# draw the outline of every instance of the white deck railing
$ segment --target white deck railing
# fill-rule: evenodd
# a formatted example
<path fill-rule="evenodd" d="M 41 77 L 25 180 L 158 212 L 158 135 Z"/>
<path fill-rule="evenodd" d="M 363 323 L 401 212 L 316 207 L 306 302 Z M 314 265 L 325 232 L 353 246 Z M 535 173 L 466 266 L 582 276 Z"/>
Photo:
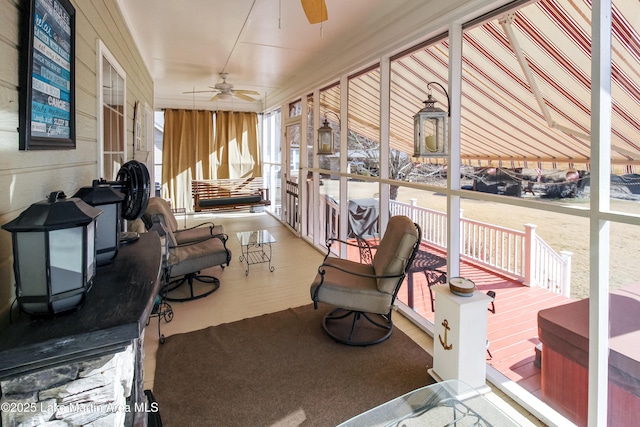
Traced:
<path fill-rule="evenodd" d="M 524 232 L 461 217 L 461 258 L 484 266 L 488 268 L 508 275 L 528 286 L 538 286 L 568 297 L 570 296 L 571 265 L 571 252 L 563 251 L 558 254 L 535 233 L 536 225 L 526 223 Z M 447 250 L 447 213 L 417 206 L 414 199 L 411 204 L 391 200 L 390 205 L 390 215 L 405 215 L 421 226 L 424 241 L 443 250 Z M 321 241 L 330 236 L 337 236 L 339 206 L 333 199 L 320 195 L 319 201 L 322 220 L 325 226 L 321 231 Z"/>
<path fill-rule="evenodd" d="M 520 278 L 525 279 L 525 239 L 526 233 L 473 220 L 462 218 L 460 222 L 461 228 L 461 253 L 462 257 L 469 259 L 488 267 Z"/>
<path fill-rule="evenodd" d="M 568 297 L 570 293 L 571 267 L 571 252 L 563 251 L 559 254 L 555 251 L 535 233 L 536 225 L 524 224 L 525 231 L 519 231 L 461 217 L 461 257 L 514 277 L 529 286 L 538 286 Z M 447 213 L 417 206 L 413 199 L 411 204 L 394 201 L 390 201 L 391 215 L 406 215 L 423 228 L 423 240 L 446 251 L 447 246 Z"/>
<path fill-rule="evenodd" d="M 530 250 L 531 254 L 532 264 L 530 271 L 532 278 L 532 282 L 536 285 L 545 288 L 563 296 L 570 297 L 571 267 L 571 261 L 572 253 L 568 251 L 562 251 L 558 254 L 543 240 L 535 233 L 535 225 L 527 224 L 527 231 L 531 230 L 533 235 L 527 239 L 525 243 L 530 242 L 532 246 Z"/>

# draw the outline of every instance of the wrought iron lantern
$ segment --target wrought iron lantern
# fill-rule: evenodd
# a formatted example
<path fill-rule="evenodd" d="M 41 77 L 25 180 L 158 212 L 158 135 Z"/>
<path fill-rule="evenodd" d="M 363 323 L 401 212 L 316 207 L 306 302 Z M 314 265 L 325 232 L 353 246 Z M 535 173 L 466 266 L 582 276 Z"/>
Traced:
<path fill-rule="evenodd" d="M 33 204 L 12 221 L 1 227 L 12 233 L 15 283 L 17 300 L 22 311 L 34 315 L 53 315 L 78 308 L 84 300 L 93 283 L 96 270 L 96 219 L 102 212 L 78 198 L 67 198 L 62 191 L 51 192 L 47 199 Z"/>
<path fill-rule="evenodd" d="M 334 133 L 325 115 L 323 126 L 317 129 L 318 139 L 317 154 L 322 155 L 331 155 L 335 154 L 335 148 Z"/>
<path fill-rule="evenodd" d="M 414 115 L 414 157 L 446 157 L 448 150 L 448 119 L 450 115 L 449 95 L 443 86 L 436 82 L 431 82 L 426 85 L 429 90 L 428 99 L 424 102 L 425 106 L 419 112 Z M 435 106 L 437 100 L 432 96 L 430 85 L 435 84 L 441 87 L 447 97 L 447 112 Z"/>
<path fill-rule="evenodd" d="M 94 180 L 91 187 L 83 187 L 73 196 L 81 199 L 86 203 L 103 211 L 97 222 L 96 247 L 96 257 L 97 265 L 101 265 L 108 264 L 116 255 L 120 245 L 120 233 L 122 229 L 121 216 L 121 206 L 125 196 L 122 192 L 115 190 L 110 184 L 103 180 Z"/>

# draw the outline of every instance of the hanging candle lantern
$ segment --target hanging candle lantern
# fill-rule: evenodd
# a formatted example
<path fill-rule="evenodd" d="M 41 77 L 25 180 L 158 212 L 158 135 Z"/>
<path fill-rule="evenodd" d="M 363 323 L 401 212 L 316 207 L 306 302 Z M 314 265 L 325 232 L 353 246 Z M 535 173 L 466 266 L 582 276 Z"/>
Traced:
<path fill-rule="evenodd" d="M 331 155 L 335 154 L 334 133 L 325 115 L 325 118 L 322 127 L 318 128 L 317 132 L 318 138 L 317 154 L 322 155 Z"/>
<path fill-rule="evenodd" d="M 449 111 L 445 111 L 435 106 L 437 100 L 432 96 L 430 86 L 432 84 L 438 84 L 443 90 L 447 96 L 448 101 L 448 95 L 444 87 L 435 82 L 431 82 L 426 86 L 429 88 L 428 99 L 424 101 L 425 106 L 419 112 L 414 115 L 414 157 L 446 157 L 448 150 L 448 123 Z"/>

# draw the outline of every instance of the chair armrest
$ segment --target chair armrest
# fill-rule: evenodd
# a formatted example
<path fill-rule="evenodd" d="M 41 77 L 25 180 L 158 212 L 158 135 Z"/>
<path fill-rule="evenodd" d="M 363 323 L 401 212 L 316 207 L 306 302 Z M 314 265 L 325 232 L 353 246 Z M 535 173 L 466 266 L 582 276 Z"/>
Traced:
<path fill-rule="evenodd" d="M 219 233 L 211 236 L 213 238 L 217 238 L 221 240 L 225 245 L 226 248 L 226 243 L 228 239 L 228 235 L 223 233 Z"/>
<path fill-rule="evenodd" d="M 221 240 L 224 245 L 226 250 L 226 243 L 228 239 L 228 235 L 224 234 L 215 234 L 217 235 L 212 235 L 196 240 L 194 240 L 182 243 L 176 244 L 176 247 L 185 247 L 203 242 L 213 238 L 217 238 Z"/>
<path fill-rule="evenodd" d="M 399 274 L 391 275 L 374 275 L 361 273 L 357 273 L 341 267 L 335 265 L 323 263 L 318 267 L 318 272 L 324 277 L 325 272 L 324 268 L 333 268 L 352 275 L 362 277 L 377 279 L 398 278 L 402 277 L 407 273 L 403 272 Z"/>
<path fill-rule="evenodd" d="M 325 243 L 327 247 L 327 254 L 326 254 L 324 259 L 326 260 L 329 256 L 331 253 L 331 246 L 334 242 L 343 243 L 350 246 L 356 247 L 360 248 L 359 244 L 352 242 L 346 241 L 336 238 L 328 238 Z"/>
<path fill-rule="evenodd" d="M 187 228 L 181 231 L 183 231 L 196 229 L 204 226 L 208 226 L 212 231 L 214 229 L 215 225 L 213 222 L 205 222 L 200 224 Z"/>
<path fill-rule="evenodd" d="M 231 260 L 231 253 L 227 247 L 226 244 L 228 240 L 228 235 L 226 234 L 221 233 L 219 234 L 213 235 L 212 238 L 217 238 L 221 240 L 225 249 L 227 253 L 227 265 L 229 265 Z M 213 230 L 213 229 L 214 228 L 210 229 Z"/>
<path fill-rule="evenodd" d="M 329 246 L 334 242 L 344 243 L 351 246 L 356 246 L 357 248 L 358 244 L 357 243 L 346 241 L 336 238 L 330 238 L 326 240 L 326 245 Z"/>

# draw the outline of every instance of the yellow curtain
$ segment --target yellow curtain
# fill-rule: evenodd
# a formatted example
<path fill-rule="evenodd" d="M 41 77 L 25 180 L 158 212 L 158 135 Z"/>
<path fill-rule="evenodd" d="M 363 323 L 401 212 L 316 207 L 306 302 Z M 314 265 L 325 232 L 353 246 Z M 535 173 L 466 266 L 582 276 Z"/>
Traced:
<path fill-rule="evenodd" d="M 213 113 L 209 111 L 166 109 L 165 114 L 162 162 L 162 197 L 172 200 L 174 208 L 185 208 L 190 211 L 194 209 L 191 190 L 191 181 L 195 179 L 213 179 L 212 171 L 216 168 L 211 164 L 213 149 Z"/>
<path fill-rule="evenodd" d="M 240 178 L 261 176 L 261 166 L 258 139 L 258 119 L 256 113 L 246 112 L 218 111 L 216 115 L 216 127 L 215 174 L 217 178 Z"/>

